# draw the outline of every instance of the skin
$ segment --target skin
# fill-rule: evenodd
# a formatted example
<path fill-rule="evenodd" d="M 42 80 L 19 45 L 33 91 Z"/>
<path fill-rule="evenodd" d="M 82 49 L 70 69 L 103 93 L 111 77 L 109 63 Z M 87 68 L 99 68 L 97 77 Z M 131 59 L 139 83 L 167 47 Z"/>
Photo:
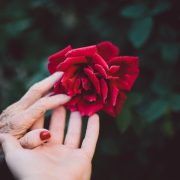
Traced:
<path fill-rule="evenodd" d="M 49 92 L 55 83 L 57 81 L 61 78 L 63 74 L 62 72 L 57 72 L 59 73 L 55 73 L 47 78 L 33 85 L 28 91 L 20 100 L 6 108 L 2 113 L 0 116 L 0 133 L 7 133 L 13 135 L 16 139 L 20 139 L 21 145 L 26 146 L 26 148 L 33 148 L 39 145 L 44 142 L 39 138 L 39 136 L 40 132 L 44 131 L 43 126 L 44 120 L 44 116 L 47 110 L 53 110 L 53 109 L 66 103 L 70 100 L 70 99 L 71 98 L 64 94 L 54 95 L 55 96 L 50 96 Z M 34 131 L 29 134 L 26 134 L 27 132 L 29 129 Z M 25 133 L 26 135 L 24 138 Z"/>
<path fill-rule="evenodd" d="M 71 99 L 67 96 L 62 94 L 53 96 L 48 95 L 49 90 L 53 87 L 54 83 L 62 77 L 62 73 L 56 73 L 40 82 L 33 85 L 27 93 L 17 102 L 7 108 L 0 116 L 0 142 L 4 151 L 7 164 L 14 175 L 17 179 L 26 180 L 52 179 L 75 180 L 85 180 L 90 179 L 91 171 L 91 163 L 98 137 L 99 131 L 99 116 L 95 114 L 89 118 L 85 137 L 82 143 L 80 143 L 81 135 L 82 120 L 79 112 L 72 112 L 70 116 L 67 134 L 64 136 L 64 131 L 66 111 L 62 105 Z M 51 137 L 45 144 L 39 137 L 39 133 L 43 130 L 44 116 L 45 112 L 50 109 L 53 110 L 49 130 Z M 32 130 L 27 133 L 28 129 Z"/>
<path fill-rule="evenodd" d="M 98 115 L 94 115 L 89 118 L 85 138 L 80 146 L 81 131 L 81 127 L 82 121 L 79 112 L 73 112 L 70 117 L 68 130 L 63 143 L 64 136 L 65 116 L 65 109 L 62 107 L 55 109 L 55 110 L 52 116 L 50 127 L 50 131 L 53 136 L 48 142 L 37 147 L 31 150 L 23 148 L 20 144 L 13 136 L 5 134 L 0 134 L 0 141 L 2 145 L 5 155 L 6 161 L 10 169 L 16 178 L 22 180 L 36 180 L 43 179 L 47 180 L 51 179 L 58 180 L 62 179 L 65 180 L 89 180 L 91 173 L 91 161 L 94 154 L 99 132 L 99 119 Z"/>

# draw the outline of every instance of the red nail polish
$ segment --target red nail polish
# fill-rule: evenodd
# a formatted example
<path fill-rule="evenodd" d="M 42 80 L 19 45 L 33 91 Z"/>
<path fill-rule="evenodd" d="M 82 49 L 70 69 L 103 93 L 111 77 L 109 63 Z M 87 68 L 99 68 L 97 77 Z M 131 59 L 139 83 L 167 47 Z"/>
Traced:
<path fill-rule="evenodd" d="M 51 136 L 51 134 L 47 131 L 42 131 L 40 134 L 40 139 L 44 141 L 45 140 L 49 139 Z"/>

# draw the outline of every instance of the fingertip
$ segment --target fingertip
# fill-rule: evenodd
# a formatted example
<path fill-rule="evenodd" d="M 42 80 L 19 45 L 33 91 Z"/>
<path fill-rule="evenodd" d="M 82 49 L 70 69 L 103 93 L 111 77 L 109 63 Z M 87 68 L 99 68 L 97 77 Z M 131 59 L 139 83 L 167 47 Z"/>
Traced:
<path fill-rule="evenodd" d="M 99 115 L 95 113 L 95 114 L 92 115 L 88 118 L 94 120 L 99 121 Z"/>
<path fill-rule="evenodd" d="M 59 94 L 54 96 L 54 97 L 58 98 L 59 101 L 67 102 L 70 101 L 71 97 L 65 94 Z"/>
<path fill-rule="evenodd" d="M 81 117 L 81 115 L 79 111 L 73 111 L 72 110 L 71 115 Z"/>
<path fill-rule="evenodd" d="M 58 79 L 61 78 L 64 73 L 65 72 L 59 71 L 57 72 L 56 72 L 50 76 L 54 76 L 53 77 Z"/>

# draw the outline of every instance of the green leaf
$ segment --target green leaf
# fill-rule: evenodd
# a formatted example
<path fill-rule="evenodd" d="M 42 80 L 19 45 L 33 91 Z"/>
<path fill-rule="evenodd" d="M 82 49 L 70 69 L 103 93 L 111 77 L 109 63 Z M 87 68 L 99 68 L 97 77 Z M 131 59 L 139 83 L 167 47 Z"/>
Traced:
<path fill-rule="evenodd" d="M 174 95 L 173 95 L 170 101 L 170 105 L 173 111 L 180 111 L 180 94 L 176 94 Z"/>
<path fill-rule="evenodd" d="M 177 61 L 179 55 L 180 45 L 178 44 L 164 44 L 162 48 L 161 53 L 163 60 L 170 63 L 172 62 L 172 63 Z"/>
<path fill-rule="evenodd" d="M 156 6 L 152 9 L 151 13 L 152 15 L 156 15 L 164 12 L 170 9 L 171 7 L 171 3 L 167 1 L 159 1 L 161 2 L 157 2 Z"/>
<path fill-rule="evenodd" d="M 31 26 L 32 22 L 32 20 L 30 19 L 23 19 L 21 20 L 9 23 L 5 26 L 5 30 L 12 36 L 14 37 L 18 35 L 23 31 L 27 29 Z"/>
<path fill-rule="evenodd" d="M 146 18 L 139 19 L 134 21 L 128 35 L 130 40 L 135 48 L 140 48 L 148 39 L 151 33 L 153 25 L 153 19 L 150 17 L 144 17 Z"/>
<path fill-rule="evenodd" d="M 142 101 L 143 99 L 143 97 L 141 93 L 133 92 L 132 92 L 128 94 L 128 99 L 127 97 L 126 103 L 128 107 L 133 106 L 139 105 Z"/>
<path fill-rule="evenodd" d="M 132 119 L 132 111 L 131 113 L 130 109 L 126 108 L 124 108 L 118 117 L 116 122 L 119 130 L 121 133 L 124 133 L 128 128 Z"/>
<path fill-rule="evenodd" d="M 164 114 L 167 108 L 167 104 L 168 105 L 166 101 L 162 99 L 158 99 L 152 102 L 147 106 L 143 109 L 145 110 L 141 110 L 141 113 L 144 118 L 147 119 L 148 122 L 154 122 Z"/>
<path fill-rule="evenodd" d="M 148 9 L 147 8 L 144 4 L 137 3 L 139 4 L 135 4 L 127 6 L 121 11 L 121 15 L 128 18 L 137 18 L 144 17 L 147 12 Z"/>
<path fill-rule="evenodd" d="M 160 69 L 155 71 L 157 72 L 153 74 L 155 75 L 153 81 L 152 79 L 152 83 L 150 89 L 159 96 L 166 96 L 170 93 L 171 93 L 173 86 L 175 82 L 173 81 L 175 81 L 173 76 L 172 75 L 172 70 L 171 72 L 168 68 L 168 70 L 164 70 L 160 68 Z"/>

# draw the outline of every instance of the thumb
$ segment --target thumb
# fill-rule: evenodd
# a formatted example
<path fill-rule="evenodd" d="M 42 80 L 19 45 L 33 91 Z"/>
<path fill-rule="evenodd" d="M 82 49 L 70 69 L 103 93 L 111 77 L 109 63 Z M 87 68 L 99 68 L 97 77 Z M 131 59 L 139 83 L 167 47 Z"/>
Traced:
<path fill-rule="evenodd" d="M 11 135 L 9 134 L 0 134 L 0 143 L 2 146 L 3 152 L 4 150 L 5 155 L 10 152 L 13 152 L 15 150 L 20 149 L 22 148 L 18 141 L 18 140 Z"/>
<path fill-rule="evenodd" d="M 50 139 L 51 135 L 49 131 L 45 129 L 35 129 L 37 130 L 33 130 L 24 135 L 20 140 L 21 147 L 22 145 L 23 147 L 28 149 L 32 149 L 38 146 L 39 146 L 45 142 Z"/>

